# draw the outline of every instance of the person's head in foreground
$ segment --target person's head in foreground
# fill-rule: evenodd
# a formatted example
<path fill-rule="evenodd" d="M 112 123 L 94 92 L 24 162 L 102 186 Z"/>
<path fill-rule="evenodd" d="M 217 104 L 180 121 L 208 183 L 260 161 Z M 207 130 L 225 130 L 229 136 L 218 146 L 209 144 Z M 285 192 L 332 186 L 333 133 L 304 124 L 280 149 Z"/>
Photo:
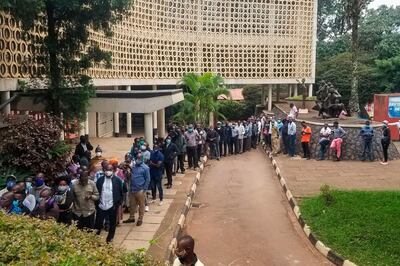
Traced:
<path fill-rule="evenodd" d="M 175 251 L 177 258 L 172 266 L 191 265 L 200 266 L 204 266 L 198 259 L 194 251 L 195 242 L 193 238 L 188 235 L 186 235 L 179 238 L 177 243 L 177 247 Z"/>

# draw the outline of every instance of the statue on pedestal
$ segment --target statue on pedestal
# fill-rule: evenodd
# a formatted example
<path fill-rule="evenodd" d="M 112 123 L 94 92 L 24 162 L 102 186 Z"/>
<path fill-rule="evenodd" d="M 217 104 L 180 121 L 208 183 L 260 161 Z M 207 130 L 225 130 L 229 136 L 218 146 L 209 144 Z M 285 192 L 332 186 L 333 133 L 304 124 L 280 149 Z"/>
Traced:
<path fill-rule="evenodd" d="M 318 116 L 322 116 L 324 118 L 338 118 L 341 112 L 345 109 L 343 103 L 341 103 L 341 96 L 337 89 L 335 89 L 333 85 L 329 82 L 322 81 L 321 85 L 316 93 L 317 100 L 316 101 L 316 106 L 313 108 L 319 111 Z"/>

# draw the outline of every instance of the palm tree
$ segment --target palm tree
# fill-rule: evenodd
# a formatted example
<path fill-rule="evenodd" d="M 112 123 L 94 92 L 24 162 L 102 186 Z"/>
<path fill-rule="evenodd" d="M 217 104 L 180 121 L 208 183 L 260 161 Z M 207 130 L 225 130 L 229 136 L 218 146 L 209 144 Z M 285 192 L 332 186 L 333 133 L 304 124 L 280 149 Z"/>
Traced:
<path fill-rule="evenodd" d="M 228 95 L 228 91 L 225 87 L 223 78 L 219 75 L 208 72 L 200 75 L 193 73 L 189 73 L 184 75 L 178 85 L 185 87 L 184 99 L 179 112 L 175 115 L 175 119 L 185 123 L 192 122 L 199 123 L 205 125 L 209 122 L 210 114 L 214 114 L 220 117 L 224 117 L 219 112 L 219 103 L 217 99 L 219 95 Z"/>

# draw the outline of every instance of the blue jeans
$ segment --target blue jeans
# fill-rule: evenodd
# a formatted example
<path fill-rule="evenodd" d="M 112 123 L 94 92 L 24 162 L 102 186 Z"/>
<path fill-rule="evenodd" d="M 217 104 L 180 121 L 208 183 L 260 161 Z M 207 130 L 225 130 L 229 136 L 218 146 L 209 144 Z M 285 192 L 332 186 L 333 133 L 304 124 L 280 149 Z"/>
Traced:
<path fill-rule="evenodd" d="M 371 161 L 373 160 L 372 151 L 372 139 L 370 140 L 365 139 L 363 143 L 363 147 L 362 160 L 366 160 L 367 155 L 369 157 L 367 158 Z"/>
<path fill-rule="evenodd" d="M 296 135 L 289 135 L 289 154 L 291 157 L 295 156 L 296 146 Z"/>
<path fill-rule="evenodd" d="M 326 140 L 323 140 L 319 142 L 320 146 L 320 159 L 323 160 L 325 159 L 325 154 L 327 150 L 328 145 L 329 147 L 330 141 L 328 139 L 324 139 Z"/>
<path fill-rule="evenodd" d="M 152 199 L 155 200 L 156 198 L 156 194 L 158 188 L 159 193 L 159 197 L 161 202 L 163 199 L 163 193 L 162 180 L 162 176 L 151 176 L 151 180 L 150 185 L 152 193 Z"/>

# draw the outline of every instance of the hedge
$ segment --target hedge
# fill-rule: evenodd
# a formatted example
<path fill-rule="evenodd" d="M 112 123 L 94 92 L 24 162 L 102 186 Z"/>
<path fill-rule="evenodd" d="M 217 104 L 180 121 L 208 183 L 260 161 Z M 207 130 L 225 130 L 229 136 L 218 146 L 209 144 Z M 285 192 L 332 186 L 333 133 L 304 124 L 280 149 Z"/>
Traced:
<path fill-rule="evenodd" d="M 6 215 L 0 212 L 0 265 L 63 265 L 67 266 L 71 265 L 111 265 L 152 266 L 163 265 L 145 255 L 144 251 L 138 251 L 133 253 L 129 253 L 105 243 L 102 239 L 93 233 L 89 233 L 79 230 L 74 226 L 68 226 L 59 224 L 51 220 L 41 220 L 26 216 Z"/>

